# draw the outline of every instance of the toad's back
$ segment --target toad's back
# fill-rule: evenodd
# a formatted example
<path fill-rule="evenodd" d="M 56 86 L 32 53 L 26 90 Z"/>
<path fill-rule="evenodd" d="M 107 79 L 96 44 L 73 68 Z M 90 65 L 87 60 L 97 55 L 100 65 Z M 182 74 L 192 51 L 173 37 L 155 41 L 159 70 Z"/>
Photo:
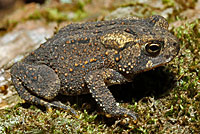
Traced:
<path fill-rule="evenodd" d="M 112 37 L 113 38 L 109 40 L 115 40 L 120 34 L 124 34 L 124 31 L 130 34 L 135 34 L 137 33 L 132 31 L 126 31 L 127 29 L 134 28 L 134 31 L 138 30 L 134 26 L 139 26 L 143 29 L 149 30 L 152 26 L 145 20 L 138 20 L 132 19 L 134 20 L 126 19 L 122 20 L 118 19 L 119 20 L 108 21 L 90 22 L 82 24 L 71 24 L 66 27 L 62 28 L 53 38 L 49 39 L 46 43 L 42 44 L 39 48 L 30 54 L 30 55 L 23 61 L 30 64 L 44 64 L 52 68 L 58 75 L 61 82 L 61 88 L 64 93 L 70 95 L 86 93 L 85 86 L 83 78 L 87 73 L 93 70 L 104 68 L 114 68 L 114 63 L 112 62 L 114 53 L 119 50 L 116 43 L 116 49 L 111 48 L 110 46 L 105 46 L 108 44 L 104 41 L 105 35 Z M 126 38 L 122 40 L 126 40 Z"/>
<path fill-rule="evenodd" d="M 81 94 L 91 92 L 93 96 L 103 109 L 108 113 L 112 115 L 117 115 L 126 114 L 135 117 L 133 113 L 125 109 L 117 107 L 114 98 L 106 86 L 113 84 L 121 84 L 130 79 L 134 74 L 151 69 L 169 62 L 178 53 L 179 47 L 177 39 L 167 30 L 168 24 L 164 18 L 160 16 L 153 16 L 146 19 L 118 19 L 109 21 L 91 22 L 80 24 L 71 24 L 61 29 L 53 38 L 49 39 L 36 50 L 26 57 L 22 63 L 18 63 L 13 66 L 11 70 L 12 80 L 20 96 L 26 100 L 35 103 L 42 104 L 46 106 L 51 106 L 62 107 L 57 104 L 40 99 L 52 100 L 59 92 L 64 94 L 71 95 Z M 112 111 L 117 109 L 118 113 Z M 24 84 L 19 84 L 21 82 Z"/>

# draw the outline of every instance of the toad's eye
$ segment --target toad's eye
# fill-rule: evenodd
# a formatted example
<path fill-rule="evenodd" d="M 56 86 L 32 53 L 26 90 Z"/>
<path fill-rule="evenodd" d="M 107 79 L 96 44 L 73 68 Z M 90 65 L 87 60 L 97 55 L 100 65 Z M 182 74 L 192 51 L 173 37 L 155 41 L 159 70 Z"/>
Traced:
<path fill-rule="evenodd" d="M 159 53 L 161 49 L 161 44 L 152 43 L 148 43 L 145 45 L 145 49 L 147 53 L 148 54 L 152 56 L 157 56 Z"/>

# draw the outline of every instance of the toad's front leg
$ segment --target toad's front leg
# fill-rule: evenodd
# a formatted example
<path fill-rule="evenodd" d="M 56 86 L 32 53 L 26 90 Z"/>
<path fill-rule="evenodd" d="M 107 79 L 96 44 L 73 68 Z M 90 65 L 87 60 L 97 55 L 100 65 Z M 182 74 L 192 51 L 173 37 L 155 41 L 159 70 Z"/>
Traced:
<path fill-rule="evenodd" d="M 92 94 L 93 98 L 95 98 L 96 101 L 104 111 L 107 114 L 113 116 L 128 116 L 134 119 L 134 120 L 138 119 L 136 117 L 137 115 L 133 112 L 125 108 L 124 108 L 117 106 L 116 100 L 115 99 L 110 91 L 107 86 L 107 85 L 112 84 L 118 84 L 123 83 L 127 80 L 121 74 L 112 69 L 100 69 L 102 70 L 97 70 L 90 72 L 87 76 L 86 74 L 85 80 L 89 89 L 89 90 Z"/>

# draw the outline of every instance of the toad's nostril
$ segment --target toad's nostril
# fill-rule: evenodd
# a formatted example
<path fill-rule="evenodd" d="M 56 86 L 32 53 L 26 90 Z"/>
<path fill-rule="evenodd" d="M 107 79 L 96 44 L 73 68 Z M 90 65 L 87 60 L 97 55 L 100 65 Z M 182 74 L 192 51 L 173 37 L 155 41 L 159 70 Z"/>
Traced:
<path fill-rule="evenodd" d="M 173 46 L 177 46 L 177 43 L 173 43 Z"/>

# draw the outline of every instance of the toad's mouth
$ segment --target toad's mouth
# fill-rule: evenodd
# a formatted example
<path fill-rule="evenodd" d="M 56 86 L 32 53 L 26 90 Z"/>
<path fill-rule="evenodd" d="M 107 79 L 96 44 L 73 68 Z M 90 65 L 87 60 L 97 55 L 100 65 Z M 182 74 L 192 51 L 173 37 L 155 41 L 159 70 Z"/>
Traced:
<path fill-rule="evenodd" d="M 163 66 L 169 62 L 170 61 L 163 63 L 155 65 L 151 66 L 153 67 L 147 68 L 138 72 L 139 73 L 145 72 L 156 68 L 162 66 Z"/>
<path fill-rule="evenodd" d="M 138 71 L 137 73 L 140 73 L 148 71 L 154 69 L 158 67 L 163 66 L 170 62 L 170 61 L 174 59 L 174 56 L 173 58 L 169 58 L 169 59 L 162 63 L 156 63 L 158 64 L 154 63 L 153 64 L 153 65 L 144 69 Z"/>
<path fill-rule="evenodd" d="M 152 70 L 158 67 L 163 66 L 171 61 L 172 60 L 169 60 L 163 63 L 155 64 L 153 66 L 143 69 L 139 70 L 135 72 L 131 75 L 129 74 L 130 75 L 124 74 L 127 79 L 127 82 L 132 82 L 133 77 L 135 77 L 135 75 L 145 72 Z"/>

